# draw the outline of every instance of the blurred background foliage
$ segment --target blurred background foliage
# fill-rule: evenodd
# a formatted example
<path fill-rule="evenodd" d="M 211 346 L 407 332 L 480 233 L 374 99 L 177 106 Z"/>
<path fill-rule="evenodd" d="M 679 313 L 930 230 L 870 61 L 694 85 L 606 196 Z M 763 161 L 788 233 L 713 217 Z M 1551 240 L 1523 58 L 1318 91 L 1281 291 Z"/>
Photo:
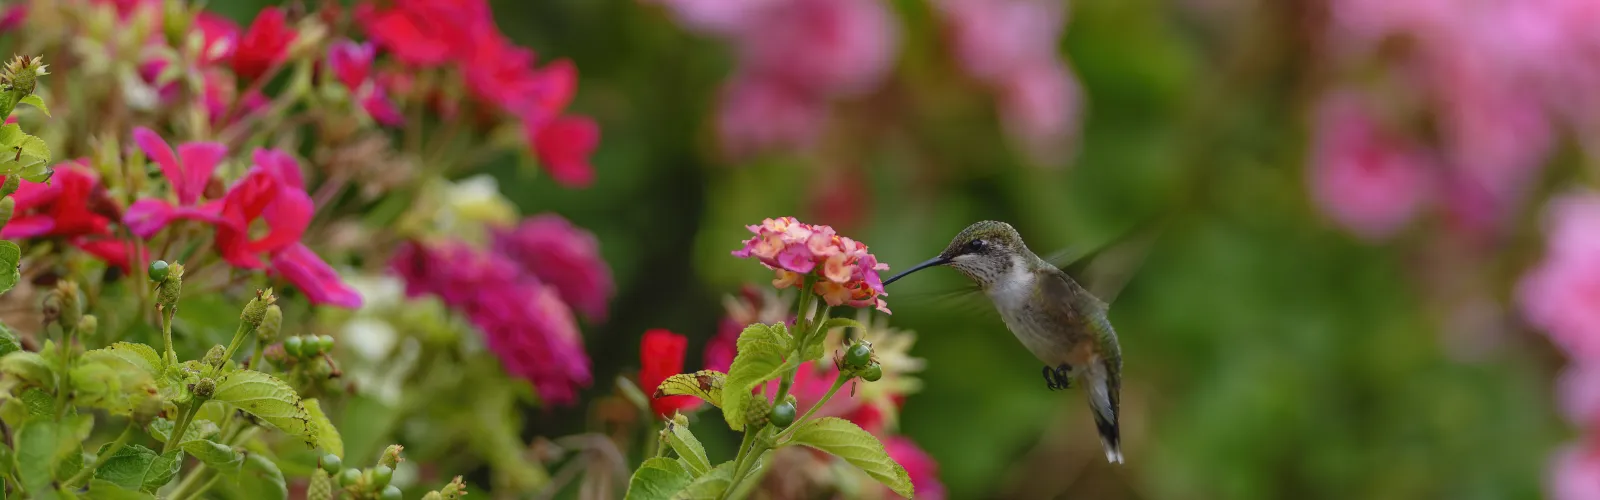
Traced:
<path fill-rule="evenodd" d="M 900 428 L 933 455 L 952 498 L 1495 498 L 1539 497 L 1548 451 L 1569 432 L 1553 413 L 1549 382 L 1559 359 L 1544 340 L 1513 324 L 1495 324 L 1491 349 L 1453 329 L 1418 287 L 1416 252 L 1360 242 L 1329 224 L 1309 200 L 1306 177 L 1308 99 L 1323 72 L 1310 39 L 1319 15 L 1313 1 L 1074 1 L 1060 51 L 1081 80 L 1086 104 L 1077 154 L 1066 168 L 1032 167 L 1006 143 L 987 100 L 954 82 L 927 1 L 893 0 L 902 48 L 892 81 L 877 92 L 838 105 L 849 112 L 869 113 L 890 98 L 913 109 L 891 134 L 877 134 L 844 169 L 865 185 L 863 219 L 840 230 L 865 242 L 896 271 L 935 254 L 963 226 L 979 219 L 1008 220 L 1040 255 L 1075 245 L 1097 245 L 1152 217 L 1176 215 L 1111 310 L 1125 351 L 1124 428 L 1128 464 L 1117 468 L 1103 462 L 1081 394 L 1045 391 L 1034 360 L 979 298 L 946 298 L 963 280 L 951 271 L 928 272 L 888 290 L 894 325 L 920 334 L 912 353 L 928 360 L 924 389 L 906 401 Z M 746 235 L 742 225 L 781 215 L 838 225 L 811 205 L 815 161 L 777 155 L 730 163 L 717 154 L 714 119 L 717 87 L 734 65 L 728 46 L 678 28 L 661 8 L 632 0 L 493 1 L 498 25 L 518 43 L 577 62 L 581 84 L 574 108 L 602 122 L 602 145 L 593 158 L 598 181 L 583 191 L 533 181 L 534 169 L 509 158 L 491 170 L 524 214 L 555 210 L 596 234 L 619 283 L 611 321 L 585 331 L 597 381 L 586 396 L 609 394 L 613 376 L 637 371 L 639 335 L 648 328 L 668 328 L 691 338 L 688 367 L 700 367 L 701 347 L 715 333 L 723 296 L 771 278 L 765 270 L 727 256 Z M 534 410 L 526 435 L 557 436 L 584 429 L 584 409 Z M 208 7 L 245 23 L 266 0 L 229 0 Z M 714 461 L 737 440 L 702 426 Z"/>

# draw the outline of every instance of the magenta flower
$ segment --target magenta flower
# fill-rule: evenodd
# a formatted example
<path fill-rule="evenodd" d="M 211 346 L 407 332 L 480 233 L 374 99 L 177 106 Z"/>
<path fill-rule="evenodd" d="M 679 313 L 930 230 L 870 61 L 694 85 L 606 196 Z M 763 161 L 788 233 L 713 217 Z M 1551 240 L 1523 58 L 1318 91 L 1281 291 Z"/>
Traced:
<path fill-rule="evenodd" d="M 271 272 L 283 278 L 307 296 L 308 300 L 313 304 L 329 305 L 351 309 L 359 308 L 363 302 L 362 296 L 344 282 L 334 269 L 303 243 L 294 243 L 271 257 Z"/>
<path fill-rule="evenodd" d="M 594 178 L 593 169 L 589 162 L 589 156 L 597 146 L 599 139 L 599 127 L 593 120 L 585 117 L 565 116 L 556 119 L 545 126 L 533 130 L 530 140 L 543 168 L 559 183 L 568 187 L 585 187 L 591 184 Z"/>
<path fill-rule="evenodd" d="M 1600 359 L 1600 230 L 1600 194 L 1586 193 L 1570 194 L 1550 202 L 1547 215 L 1547 236 L 1546 251 L 1542 261 L 1524 275 L 1517 286 L 1516 297 L 1524 316 L 1532 325 L 1541 329 L 1571 357 L 1586 362 Z"/>
<path fill-rule="evenodd" d="M 146 198 L 136 201 L 125 212 L 123 222 L 135 236 L 148 239 L 173 221 L 186 219 L 214 223 L 220 222 L 220 202 L 201 203 L 201 198 L 206 186 L 210 182 L 218 164 L 227 153 L 225 145 L 212 142 L 193 142 L 179 145 L 175 153 L 168 143 L 150 129 L 138 126 L 133 133 L 134 142 L 145 152 L 147 157 L 158 165 L 163 175 L 169 182 L 177 201 L 176 205 L 162 199 Z"/>
<path fill-rule="evenodd" d="M 1393 234 L 1413 218 L 1431 192 L 1430 170 L 1435 169 L 1428 156 L 1399 139 L 1385 135 L 1376 121 L 1367 111 L 1356 96 L 1337 94 L 1325 99 L 1318 110 L 1310 179 L 1315 199 L 1332 218 L 1361 237 L 1377 240 Z"/>
<path fill-rule="evenodd" d="M 392 269 L 405 280 L 408 297 L 431 295 L 440 298 L 445 305 L 463 315 L 483 334 L 490 350 L 498 356 L 507 372 L 532 383 L 543 401 L 555 405 L 569 405 L 575 402 L 577 389 L 591 384 L 589 365 L 573 315 L 553 288 L 544 285 L 535 277 L 522 271 L 516 263 L 497 254 L 478 251 L 463 243 L 451 242 L 431 246 L 413 242 L 402 245 L 392 262 Z"/>
<path fill-rule="evenodd" d="M 1017 73 L 1057 59 L 1057 45 L 1063 31 L 1066 12 L 1066 3 L 1047 0 L 943 0 L 936 3 L 946 26 L 952 50 L 964 72 L 976 80 L 991 84 L 1001 84 Z"/>
<path fill-rule="evenodd" d="M 1553 460 L 1549 486 L 1551 498 L 1555 500 L 1585 500 L 1600 498 L 1600 452 L 1586 445 L 1570 445 L 1558 451 Z"/>
<path fill-rule="evenodd" d="M 897 29 L 883 2 L 855 0 L 792 0 L 776 3 L 742 33 L 742 66 L 747 71 L 824 94 L 842 96 L 855 95 L 875 87 L 890 67 L 896 48 Z"/>
<path fill-rule="evenodd" d="M 493 237 L 495 250 L 520 265 L 522 269 L 555 288 L 566 303 L 570 304 L 590 321 L 601 321 L 607 316 L 607 302 L 615 291 L 610 270 L 599 254 L 598 242 L 592 233 L 574 226 L 561 216 L 553 214 L 543 214 L 526 219 L 512 230 L 495 230 Z"/>
<path fill-rule="evenodd" d="M 267 71 L 281 62 L 287 55 L 289 45 L 296 39 L 298 34 L 288 22 L 286 15 L 281 9 L 274 7 L 266 7 L 261 10 L 241 38 L 232 60 L 232 66 L 236 74 L 244 81 L 251 81 L 264 75 Z"/>
<path fill-rule="evenodd" d="M 940 500 L 946 499 L 946 491 L 938 476 L 938 464 L 911 439 L 903 436 L 896 436 L 888 438 L 884 444 L 889 457 L 905 468 L 912 482 L 917 499 Z"/>
<path fill-rule="evenodd" d="M 255 166 L 248 170 L 243 178 L 230 189 L 224 199 L 220 214 L 222 219 L 216 230 L 216 245 L 223 258 L 236 267 L 248 269 L 260 269 L 265 267 L 261 255 L 275 253 L 299 242 L 312 217 L 312 201 L 305 191 L 302 175 L 294 159 L 281 151 L 257 149 L 254 154 Z M 250 227 L 258 218 L 266 223 L 269 229 L 259 237 L 252 237 Z"/>
<path fill-rule="evenodd" d="M 1047 59 L 1037 64 L 1028 66 L 1009 74 L 1000 86 L 1001 92 L 999 109 L 1008 134 L 1019 142 L 1023 150 L 1037 161 L 1049 163 L 1061 160 L 1070 147 L 1072 139 L 1077 135 L 1082 102 L 1081 90 L 1077 80 L 1066 66 L 1053 59 Z"/>
<path fill-rule="evenodd" d="M 359 43 L 348 40 L 341 40 L 330 47 L 327 59 L 328 67 L 337 80 L 350 89 L 357 89 L 369 80 L 376 49 L 369 43 Z"/>
<path fill-rule="evenodd" d="M 1600 425 L 1600 364 L 1592 361 L 1581 361 L 1568 366 L 1557 380 L 1557 403 L 1565 417 L 1572 423 L 1579 426 L 1590 427 Z"/>
<path fill-rule="evenodd" d="M 781 82 L 749 77 L 736 77 L 722 87 L 717 117 L 717 127 L 724 151 L 733 155 L 746 155 L 768 149 L 794 149 L 808 147 L 815 142 L 823 127 L 827 116 L 825 100 Z"/>
<path fill-rule="evenodd" d="M 746 258 L 753 257 L 777 273 L 773 285 L 779 288 L 801 285 L 808 274 L 817 277 L 812 293 L 819 294 L 829 306 L 874 307 L 886 313 L 890 312 L 882 298 L 885 294 L 878 271 L 887 270 L 890 266 L 878 262 L 865 245 L 837 234 L 830 226 L 805 224 L 791 217 L 764 220 L 761 226 L 746 226 L 755 236 L 745 242 L 745 247 L 731 253 L 737 257 Z"/>

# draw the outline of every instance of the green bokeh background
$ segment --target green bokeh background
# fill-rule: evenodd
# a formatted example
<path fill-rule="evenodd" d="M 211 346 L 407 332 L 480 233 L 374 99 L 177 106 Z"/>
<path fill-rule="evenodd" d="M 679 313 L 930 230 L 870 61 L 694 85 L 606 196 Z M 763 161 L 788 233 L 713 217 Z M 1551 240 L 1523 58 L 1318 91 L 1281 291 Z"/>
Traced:
<path fill-rule="evenodd" d="M 1078 157 L 1069 169 L 1028 168 L 1006 143 L 984 95 L 964 95 L 941 81 L 954 78 L 925 0 L 894 0 L 904 36 L 898 70 L 917 109 L 915 140 L 867 149 L 856 160 L 871 195 L 866 223 L 849 234 L 870 244 L 880 259 L 900 269 L 931 256 L 967 223 L 984 219 L 1008 220 L 1040 253 L 1104 240 L 1155 214 L 1179 214 L 1111 309 L 1125 353 L 1125 467 L 1104 464 L 1081 394 L 1045 391 L 1036 362 L 985 307 L 952 307 L 936 293 L 962 284 L 956 273 L 936 269 L 892 286 L 893 323 L 920 333 L 913 353 L 928 360 L 924 389 L 905 404 L 902 429 L 933 455 L 952 498 L 1024 497 L 1205 499 L 1350 498 L 1375 499 L 1495 499 L 1540 497 L 1549 451 L 1571 433 L 1552 410 L 1550 378 L 1560 363 L 1540 336 L 1508 326 L 1493 353 L 1467 360 L 1447 355 L 1454 338 L 1420 294 L 1404 243 L 1374 246 L 1358 242 L 1326 222 L 1310 204 L 1305 177 L 1305 105 L 1321 84 L 1308 39 L 1316 4 L 1289 0 L 1237 3 L 1244 7 L 1209 11 L 1156 0 L 1075 1 L 1061 50 L 1083 82 L 1088 107 Z M 555 210 L 596 233 L 619 286 L 610 322 L 585 329 L 597 381 L 589 396 L 608 394 L 613 377 L 638 370 L 638 338 L 647 328 L 667 328 L 691 337 L 691 368 L 722 313 L 721 296 L 770 278 L 758 265 L 728 256 L 745 236 L 743 225 L 780 215 L 808 216 L 804 204 L 814 166 L 780 157 L 732 165 L 717 161 L 713 125 L 716 91 L 734 65 L 727 45 L 683 31 L 661 10 L 635 0 L 494 1 L 497 21 L 506 34 L 545 57 L 571 57 L 582 75 L 574 110 L 598 118 L 604 130 L 592 189 L 565 191 L 510 158 L 492 171 L 525 214 Z M 531 433 L 554 436 L 583 430 L 584 409 L 533 411 Z M 212 2 L 210 7 L 246 20 L 263 1 Z M 735 442 L 707 430 L 712 459 L 726 459 Z"/>

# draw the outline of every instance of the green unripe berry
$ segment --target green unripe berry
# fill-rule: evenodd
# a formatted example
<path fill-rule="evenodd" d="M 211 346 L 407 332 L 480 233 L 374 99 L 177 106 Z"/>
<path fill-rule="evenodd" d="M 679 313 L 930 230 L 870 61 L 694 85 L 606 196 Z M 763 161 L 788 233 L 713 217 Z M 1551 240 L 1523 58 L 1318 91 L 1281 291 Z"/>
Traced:
<path fill-rule="evenodd" d="M 352 486 L 358 483 L 361 478 L 362 474 L 360 470 L 353 468 L 349 468 L 342 472 L 339 477 L 339 483 L 341 486 L 348 487 Z"/>
<path fill-rule="evenodd" d="M 147 273 L 150 280 L 157 283 L 164 282 L 170 274 L 170 266 L 165 260 L 157 260 L 150 263 Z"/>
<path fill-rule="evenodd" d="M 402 493 L 400 489 L 393 485 L 389 485 L 384 487 L 380 496 L 380 500 L 402 500 Z"/>
<path fill-rule="evenodd" d="M 877 364 L 872 364 L 860 372 L 860 377 L 867 382 L 874 382 L 880 380 L 883 375 L 881 366 Z"/>
<path fill-rule="evenodd" d="M 335 339 L 329 335 L 321 335 L 316 337 L 317 343 L 316 353 L 318 355 L 331 352 L 335 343 Z"/>
<path fill-rule="evenodd" d="M 774 406 L 770 412 L 769 423 L 777 429 L 782 429 L 786 428 L 793 423 L 796 417 L 796 408 L 793 403 L 786 401 Z"/>
<path fill-rule="evenodd" d="M 387 466 L 379 464 L 370 469 L 371 476 L 369 480 L 369 487 L 376 489 L 382 488 L 389 485 L 392 478 L 393 469 Z"/>
<path fill-rule="evenodd" d="M 287 354 L 292 358 L 301 358 L 303 353 L 303 339 L 297 336 L 293 336 L 284 339 L 283 344 L 286 355 Z"/>
<path fill-rule="evenodd" d="M 336 455 L 332 454 L 324 455 L 319 462 L 322 469 L 330 474 L 330 475 L 339 473 L 339 472 L 342 467 L 342 460 Z"/>
<path fill-rule="evenodd" d="M 859 369 L 866 366 L 870 361 L 872 353 L 870 344 L 864 342 L 854 344 L 847 349 L 844 359 L 845 367 L 850 368 Z"/>

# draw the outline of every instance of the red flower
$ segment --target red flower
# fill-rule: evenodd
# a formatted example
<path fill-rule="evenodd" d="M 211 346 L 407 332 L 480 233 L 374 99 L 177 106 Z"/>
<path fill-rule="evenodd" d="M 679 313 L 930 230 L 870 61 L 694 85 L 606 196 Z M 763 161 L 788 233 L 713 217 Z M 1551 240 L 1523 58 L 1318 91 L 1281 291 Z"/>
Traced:
<path fill-rule="evenodd" d="M 397 0 L 388 8 L 379 9 L 370 4 L 363 4 L 357 8 L 356 19 L 370 38 L 390 51 L 404 63 L 419 66 L 430 66 L 442 64 L 471 49 L 475 34 L 495 30 L 487 2 L 483 0 Z"/>
<path fill-rule="evenodd" d="M 15 204 L 13 217 L 0 232 L 0 238 L 9 239 L 53 236 L 66 238 L 68 242 L 126 271 L 129 267 L 126 244 L 110 237 L 109 222 L 120 217 L 120 209 L 110 198 L 92 171 L 77 159 L 57 166 L 54 174 L 48 183 L 22 182 L 12 196 Z"/>
<path fill-rule="evenodd" d="M 175 220 L 188 219 L 215 223 L 220 222 L 220 202 L 201 203 L 200 199 L 218 164 L 228 152 L 223 144 L 211 142 L 192 142 L 179 145 L 176 152 L 156 133 L 144 127 L 137 127 L 133 133 L 134 141 L 159 168 L 170 184 L 179 204 L 175 206 L 164 200 L 153 198 L 140 199 L 130 206 L 122 220 L 134 235 L 148 239 Z"/>
<path fill-rule="evenodd" d="M 275 150 L 258 150 L 253 154 L 256 165 L 246 172 L 245 177 L 230 189 L 224 199 L 221 211 L 221 221 L 216 230 L 216 245 L 223 258 L 235 266 L 250 269 L 259 269 L 265 267 L 260 255 L 275 253 L 298 243 L 311 219 L 313 206 L 309 196 L 304 192 L 302 175 L 295 161 L 286 154 Z M 269 229 L 265 235 L 252 239 L 249 226 L 258 218 L 266 222 Z"/>
<path fill-rule="evenodd" d="M 687 344 L 687 338 L 664 329 L 651 329 L 644 334 L 641 347 L 641 362 L 642 366 L 639 376 L 641 387 L 645 392 L 653 394 L 658 386 L 670 376 L 681 373 Z M 670 418 L 676 411 L 689 410 L 698 407 L 702 401 L 693 396 L 667 396 L 652 399 L 651 406 L 659 418 Z"/>
<path fill-rule="evenodd" d="M 592 183 L 595 174 L 587 158 L 597 145 L 599 138 L 599 128 L 593 120 L 585 117 L 568 116 L 559 118 L 545 126 L 531 131 L 531 141 L 542 166 L 557 182 L 569 187 L 584 187 Z"/>
<path fill-rule="evenodd" d="M 267 7 L 261 11 L 240 40 L 239 44 L 233 58 L 233 69 L 242 80 L 249 81 L 258 78 L 285 58 L 290 44 L 295 40 L 297 33 L 288 26 L 285 13 L 276 7 Z"/>

